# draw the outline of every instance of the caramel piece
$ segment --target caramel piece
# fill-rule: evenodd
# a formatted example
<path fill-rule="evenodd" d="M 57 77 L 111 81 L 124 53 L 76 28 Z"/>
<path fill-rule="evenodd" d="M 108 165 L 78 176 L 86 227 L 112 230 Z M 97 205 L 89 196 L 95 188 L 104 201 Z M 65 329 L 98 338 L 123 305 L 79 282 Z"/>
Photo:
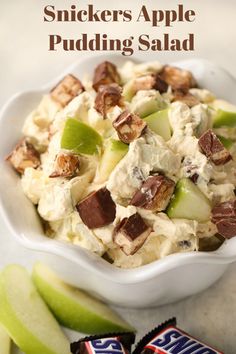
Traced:
<path fill-rule="evenodd" d="M 116 227 L 114 231 L 113 238 L 114 241 L 121 249 L 126 255 L 132 255 L 138 251 L 142 246 L 151 232 L 151 228 L 146 224 L 141 216 L 137 213 L 127 218 L 123 218 L 120 222 Z"/>
<path fill-rule="evenodd" d="M 115 83 L 119 84 L 121 80 L 119 74 L 115 65 L 110 62 L 106 61 L 98 65 L 95 70 L 93 81 L 93 87 L 95 91 L 99 91 L 98 90 L 101 85 L 107 85 L 113 83 Z"/>
<path fill-rule="evenodd" d="M 21 174 L 23 174 L 25 169 L 29 167 L 36 168 L 40 165 L 40 156 L 38 152 L 31 143 L 27 142 L 26 138 L 23 138 L 16 146 L 12 153 L 5 159 L 7 160 L 11 163 L 15 170 Z"/>
<path fill-rule="evenodd" d="M 147 125 L 140 117 L 126 110 L 118 116 L 114 122 L 113 121 L 113 126 L 116 130 L 120 140 L 125 143 L 129 143 L 138 138 L 145 132 Z"/>
<path fill-rule="evenodd" d="M 56 87 L 52 89 L 50 93 L 52 98 L 57 102 L 63 107 L 64 107 L 73 99 L 84 91 L 84 88 L 82 84 L 79 79 L 77 79 L 74 75 L 70 74 L 68 74 L 58 83 Z"/>
<path fill-rule="evenodd" d="M 54 178 L 55 177 L 65 177 L 65 178 L 74 176 L 78 173 L 80 164 L 80 160 L 78 155 L 76 155 L 65 153 L 59 153 L 56 157 L 54 165 L 54 170 L 52 174 L 48 177 Z"/>
<path fill-rule="evenodd" d="M 113 222 L 115 218 L 116 210 L 116 206 L 114 202 L 111 197 L 110 192 L 104 187 L 88 195 L 85 199 L 78 203 L 76 207 L 84 224 L 90 229 L 102 227 L 107 225 Z"/>
<path fill-rule="evenodd" d="M 223 165 L 225 164 L 232 159 L 232 157 L 228 150 L 227 150 L 218 138 L 214 132 L 210 129 L 209 130 L 202 134 L 202 136 L 200 137 L 198 142 L 201 149 L 204 154 L 216 165 Z"/>

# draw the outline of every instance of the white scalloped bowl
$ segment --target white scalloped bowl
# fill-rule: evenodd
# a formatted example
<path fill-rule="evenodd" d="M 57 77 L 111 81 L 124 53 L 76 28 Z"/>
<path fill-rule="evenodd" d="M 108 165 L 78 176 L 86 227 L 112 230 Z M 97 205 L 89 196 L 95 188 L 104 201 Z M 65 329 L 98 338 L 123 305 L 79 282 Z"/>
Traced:
<path fill-rule="evenodd" d="M 9 164 L 4 161 L 5 156 L 12 150 L 21 135 L 21 129 L 26 116 L 38 103 L 43 93 L 48 92 L 66 73 L 71 72 L 79 77 L 83 77 L 84 73 L 91 73 L 100 61 L 109 60 L 119 65 L 127 59 L 120 56 L 108 55 L 106 56 L 95 56 L 89 59 L 82 60 L 70 67 L 60 76 L 37 91 L 20 92 L 11 98 L 3 108 L 0 114 L 0 200 L 1 214 L 8 225 L 12 236 L 25 247 L 40 253 L 41 259 L 59 273 L 64 280 L 71 284 L 90 291 L 106 301 L 120 306 L 139 307 L 147 307 L 166 304 L 175 301 L 204 290 L 221 277 L 229 264 L 236 260 L 236 237 L 226 241 L 218 250 L 210 253 L 202 252 L 194 252 L 171 255 L 147 265 L 134 269 L 118 269 L 101 258 L 79 247 L 49 239 L 44 234 L 35 208 L 25 196 L 22 190 L 19 177 L 13 170 Z M 236 104 L 236 81 L 231 75 L 217 66 L 205 60 L 195 59 L 173 63 L 177 66 L 191 70 L 201 86 L 213 91 L 218 96 Z"/>

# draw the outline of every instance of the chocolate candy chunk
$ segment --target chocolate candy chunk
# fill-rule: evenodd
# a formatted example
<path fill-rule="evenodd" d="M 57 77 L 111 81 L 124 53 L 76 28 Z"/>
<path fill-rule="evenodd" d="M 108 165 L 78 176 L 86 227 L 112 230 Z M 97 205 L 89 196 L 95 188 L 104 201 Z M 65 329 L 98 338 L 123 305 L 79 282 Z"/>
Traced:
<path fill-rule="evenodd" d="M 114 241 L 121 249 L 126 255 L 132 255 L 138 251 L 144 243 L 151 232 L 151 228 L 146 224 L 140 215 L 137 213 L 127 218 L 123 218 L 120 222 L 116 227 L 114 231 L 113 237 Z"/>
<path fill-rule="evenodd" d="M 157 353 L 176 354 L 188 353 L 189 354 L 223 354 L 223 352 L 217 350 L 200 341 L 184 331 L 178 328 L 176 323 L 176 319 L 172 318 L 155 328 L 141 339 L 132 354 L 153 354 Z"/>
<path fill-rule="evenodd" d="M 74 98 L 80 94 L 84 91 L 84 88 L 81 82 L 73 75 L 72 74 L 68 74 L 60 81 L 56 87 L 51 90 L 51 97 L 63 107 L 64 107 Z"/>
<path fill-rule="evenodd" d="M 223 165 L 232 159 L 232 157 L 228 151 L 221 142 L 216 135 L 210 128 L 209 130 L 202 134 L 198 142 L 201 149 L 204 154 L 216 165 Z"/>
<path fill-rule="evenodd" d="M 106 115 L 109 109 L 117 105 L 122 105 L 122 98 L 121 94 L 122 90 L 121 87 L 116 84 L 112 84 L 104 86 L 100 86 L 95 100 L 95 108 L 98 112 L 102 114 L 105 119 Z"/>
<path fill-rule="evenodd" d="M 112 83 L 116 83 L 119 84 L 121 80 L 119 74 L 115 65 L 110 62 L 106 61 L 97 66 L 95 70 L 93 81 L 93 87 L 95 91 L 99 91 L 98 90 L 101 85 L 107 85 Z"/>
<path fill-rule="evenodd" d="M 130 332 L 125 333 L 117 333 L 113 334 L 113 333 L 99 335 L 91 336 L 83 338 L 78 341 L 71 344 L 70 349 L 72 354 L 106 354 L 104 353 L 111 354 L 131 354 L 131 347 L 135 340 L 135 334 Z"/>
<path fill-rule="evenodd" d="M 168 84 L 161 78 L 159 74 L 147 74 L 149 75 L 144 75 L 139 77 L 135 79 L 134 84 L 134 91 L 136 92 L 140 90 L 149 90 L 153 89 L 157 90 L 161 93 L 163 93 L 167 91 L 168 89 Z"/>
<path fill-rule="evenodd" d="M 24 137 L 17 145 L 11 154 L 6 158 L 12 165 L 15 169 L 15 170 L 21 174 L 23 174 L 25 169 L 29 167 L 36 168 L 40 165 L 40 156 L 38 152 L 34 147 L 32 144 L 30 144 Z"/>
<path fill-rule="evenodd" d="M 113 121 L 113 126 L 116 130 L 120 140 L 125 143 L 129 143 L 138 138 L 145 132 L 147 125 L 140 117 L 126 110 L 118 116 L 114 122 Z"/>
<path fill-rule="evenodd" d="M 54 170 L 52 174 L 48 177 L 54 178 L 55 177 L 72 177 L 76 175 L 79 170 L 80 160 L 78 155 L 69 154 L 65 153 L 59 153 L 56 157 L 54 165 Z"/>
<path fill-rule="evenodd" d="M 235 236 L 236 236 L 236 200 L 225 202 L 224 202 L 217 205 L 212 209 L 212 222 L 215 223 L 219 234 L 226 238 L 231 238 Z"/>
<path fill-rule="evenodd" d="M 174 102 L 177 101 L 184 103 L 190 107 L 192 107 L 200 103 L 200 101 L 193 95 L 187 91 L 185 90 L 175 90 L 173 94 L 174 94 L 173 100 Z"/>
<path fill-rule="evenodd" d="M 187 89 L 192 88 L 197 86 L 196 80 L 193 76 L 189 71 L 166 65 L 168 66 L 164 66 L 162 70 L 159 74 L 162 79 L 163 80 L 169 85 L 171 86 L 173 90 L 180 89 Z"/>
<path fill-rule="evenodd" d="M 116 206 L 114 202 L 111 197 L 110 192 L 106 188 L 102 188 L 87 196 L 85 199 L 78 203 L 76 207 L 84 224 L 90 229 L 102 227 L 111 223 L 114 221 L 116 212 Z"/>
<path fill-rule="evenodd" d="M 140 190 L 135 193 L 130 202 L 130 204 L 139 207 L 154 211 L 160 211 L 165 210 L 167 206 L 174 191 L 175 183 L 170 179 L 162 175 L 155 175 L 149 177 L 142 185 Z"/>
<path fill-rule="evenodd" d="M 236 218 L 236 200 L 231 200 L 233 201 L 229 201 L 221 203 L 215 206 L 212 210 L 212 222 L 216 223 L 218 221 L 222 219 L 231 218 Z"/>

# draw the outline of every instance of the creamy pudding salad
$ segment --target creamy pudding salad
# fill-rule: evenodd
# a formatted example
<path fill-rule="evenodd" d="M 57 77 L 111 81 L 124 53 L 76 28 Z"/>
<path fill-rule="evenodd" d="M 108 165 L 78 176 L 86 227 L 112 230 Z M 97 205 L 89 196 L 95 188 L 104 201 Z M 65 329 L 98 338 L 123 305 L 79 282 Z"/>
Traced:
<path fill-rule="evenodd" d="M 149 263 L 172 253 L 215 249 L 226 239 L 236 235 L 235 169 L 236 107 L 216 98 L 206 89 L 200 88 L 190 72 L 155 62 L 136 64 L 128 62 L 120 68 L 109 62 L 102 62 L 96 67 L 92 81 L 81 81 L 70 73 L 49 93 L 44 96 L 36 109 L 26 118 L 23 128 L 24 137 L 7 159 L 21 175 L 22 188 L 26 196 L 34 203 L 45 226 L 45 232 L 48 237 L 78 245 L 98 254 L 116 266 L 124 268 L 133 268 Z"/>

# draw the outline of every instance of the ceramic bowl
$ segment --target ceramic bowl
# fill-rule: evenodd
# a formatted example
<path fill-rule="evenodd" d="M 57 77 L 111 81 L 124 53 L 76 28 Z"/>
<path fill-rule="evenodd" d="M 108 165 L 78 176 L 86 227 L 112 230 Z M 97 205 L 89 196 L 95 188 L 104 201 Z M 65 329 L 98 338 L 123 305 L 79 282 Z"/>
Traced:
<path fill-rule="evenodd" d="M 137 307 L 148 307 L 170 303 L 204 290 L 221 277 L 230 263 L 236 260 L 236 237 L 226 241 L 218 250 L 210 253 L 196 252 L 169 255 L 165 258 L 135 269 L 118 269 L 101 258 L 77 246 L 70 245 L 47 238 L 44 234 L 35 208 L 25 196 L 20 185 L 20 178 L 13 170 L 9 164 L 4 161 L 5 156 L 11 151 L 21 136 L 21 129 L 26 116 L 38 103 L 43 93 L 48 92 L 66 73 L 71 72 L 79 77 L 83 77 L 84 73 L 91 73 L 97 64 L 104 60 L 109 60 L 119 65 L 127 59 L 120 56 L 97 56 L 79 61 L 54 80 L 37 91 L 20 92 L 12 97 L 0 112 L 0 206 L 2 216 L 8 225 L 12 236 L 24 246 L 40 253 L 42 259 L 61 275 L 64 280 L 71 284 L 90 291 L 106 301 L 120 306 Z M 195 59 L 173 63 L 177 66 L 191 70 L 201 86 L 210 89 L 218 96 L 235 103 L 236 80 L 224 70 L 205 60 Z"/>

